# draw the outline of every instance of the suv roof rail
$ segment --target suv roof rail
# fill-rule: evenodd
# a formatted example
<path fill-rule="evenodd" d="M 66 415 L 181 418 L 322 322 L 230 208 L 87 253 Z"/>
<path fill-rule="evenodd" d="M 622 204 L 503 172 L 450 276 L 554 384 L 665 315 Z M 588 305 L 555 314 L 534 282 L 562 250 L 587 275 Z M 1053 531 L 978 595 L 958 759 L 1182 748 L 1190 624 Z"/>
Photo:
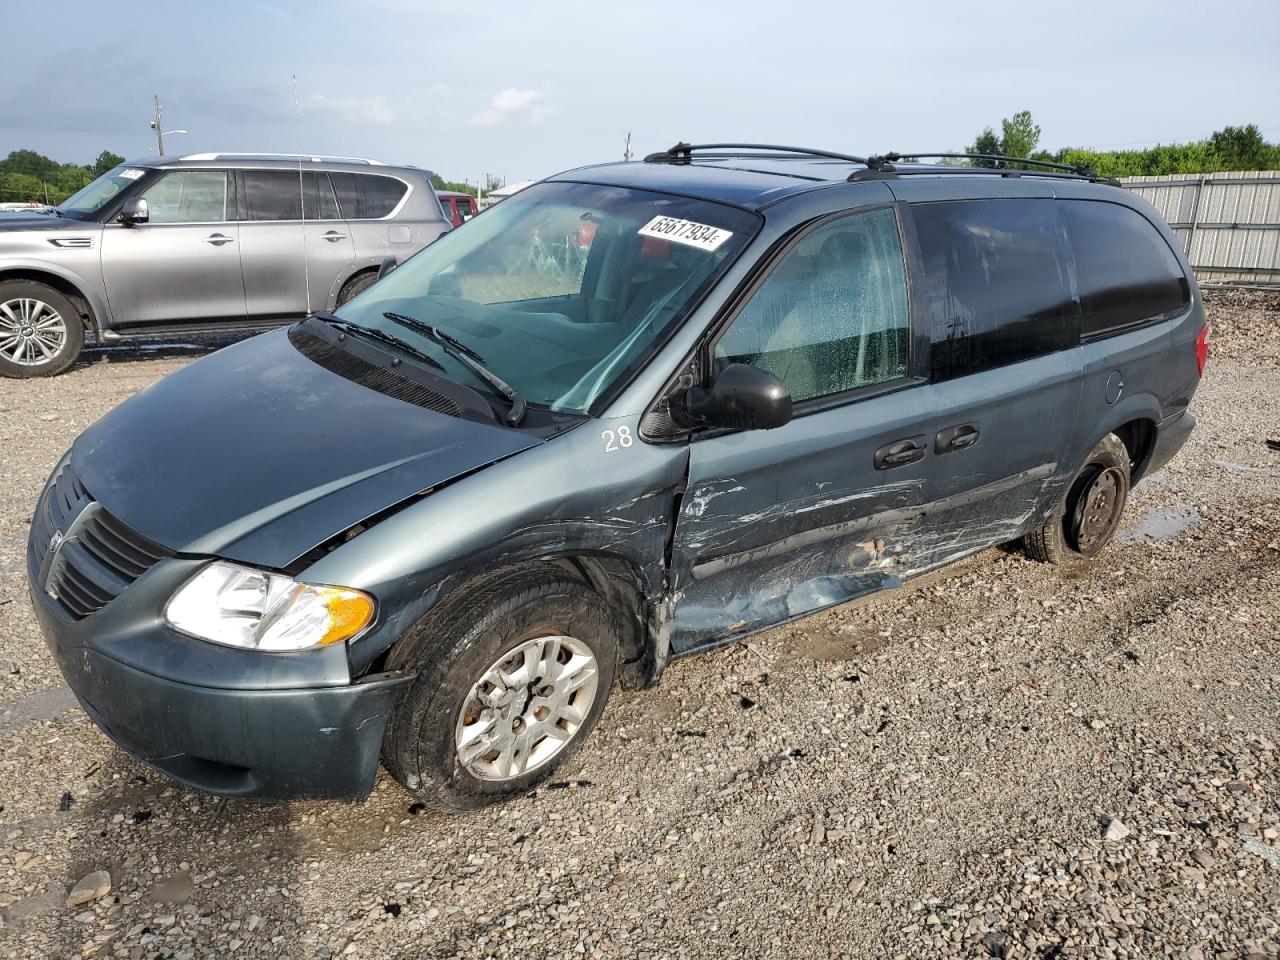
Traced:
<path fill-rule="evenodd" d="M 643 161 L 647 163 L 689 163 L 694 152 L 723 151 L 717 154 L 708 154 L 713 157 L 738 157 L 769 153 L 840 160 L 860 164 L 868 164 L 867 158 L 813 148 L 770 144 L 746 143 L 726 143 L 694 144 L 680 142 L 666 150 L 648 154 Z M 752 152 L 747 154 L 731 152 L 745 149 Z"/>
<path fill-rule="evenodd" d="M 211 152 L 186 155 L 178 159 L 185 161 L 248 160 L 263 159 L 273 159 L 295 161 L 326 162 L 342 162 L 363 164 L 377 166 L 386 166 L 384 162 L 368 158 L 284 153 L 222 152 Z"/>
<path fill-rule="evenodd" d="M 869 169 L 890 171 L 892 162 L 925 158 L 934 159 L 963 159 L 992 161 L 995 166 L 970 168 L 980 170 L 984 169 L 1005 170 L 1011 169 L 1007 164 L 1016 164 L 1044 169 L 1064 171 L 1075 175 L 1092 179 L 1099 179 L 1097 173 L 1088 165 L 1072 165 L 1042 160 L 994 154 L 958 152 L 909 152 L 889 152 L 868 158 L 867 165 Z"/>

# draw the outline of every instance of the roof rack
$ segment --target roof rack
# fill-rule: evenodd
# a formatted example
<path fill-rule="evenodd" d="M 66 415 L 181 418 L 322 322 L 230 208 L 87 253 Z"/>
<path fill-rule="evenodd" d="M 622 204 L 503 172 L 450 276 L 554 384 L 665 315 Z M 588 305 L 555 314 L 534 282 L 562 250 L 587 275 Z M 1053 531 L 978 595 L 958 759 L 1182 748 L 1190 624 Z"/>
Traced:
<path fill-rule="evenodd" d="M 696 152 L 708 159 L 754 157 L 775 154 L 784 157 L 805 157 L 837 160 L 858 164 L 866 167 L 849 174 L 848 180 L 878 179 L 904 175 L 931 175 L 943 173 L 968 174 L 988 174 L 1009 177 L 1076 177 L 1119 186 L 1119 180 L 1099 176 L 1090 166 L 1064 164 L 1048 161 L 995 154 L 950 152 L 893 152 L 865 157 L 811 148 L 769 144 L 741 143 L 724 143 L 694 144 L 679 142 L 667 150 L 649 154 L 643 160 L 647 163 L 687 164 L 692 161 Z M 992 167 L 931 167 L 923 169 L 901 169 L 894 167 L 894 162 L 921 158 L 982 160 L 991 161 Z M 1026 170 L 1022 167 L 1032 167 L 1037 169 Z"/>
<path fill-rule="evenodd" d="M 981 169 L 1007 170 L 1011 168 L 1005 165 L 1011 164 L 1063 171 L 1091 179 L 1098 179 L 1096 172 L 1088 165 L 1071 165 L 1041 160 L 994 154 L 954 152 L 889 152 L 884 154 L 871 156 L 866 162 L 869 169 L 891 171 L 893 162 L 911 159 L 929 158 L 934 159 L 964 159 L 992 161 L 995 166 Z"/>
<path fill-rule="evenodd" d="M 643 161 L 647 163 L 689 163 L 693 158 L 693 152 L 726 151 L 708 156 L 731 157 L 753 156 L 758 154 L 775 153 L 792 156 L 811 157 L 838 160 L 866 165 L 868 158 L 811 148 L 769 144 L 743 143 L 726 143 L 694 144 L 680 142 L 666 150 L 648 154 Z M 740 150 L 753 151 L 747 154 L 731 152 Z"/>
<path fill-rule="evenodd" d="M 185 161 L 251 160 L 262 159 L 270 159 L 294 161 L 327 162 L 342 162 L 381 166 L 387 165 L 381 161 L 368 158 L 278 153 L 223 153 L 211 152 L 186 155 L 178 159 Z"/>

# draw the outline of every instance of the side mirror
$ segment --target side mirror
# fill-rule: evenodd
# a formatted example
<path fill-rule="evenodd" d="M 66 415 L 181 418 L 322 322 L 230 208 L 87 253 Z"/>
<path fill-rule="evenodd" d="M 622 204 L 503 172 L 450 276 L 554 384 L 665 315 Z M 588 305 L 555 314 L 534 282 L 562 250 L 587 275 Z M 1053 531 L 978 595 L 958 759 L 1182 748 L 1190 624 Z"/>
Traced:
<path fill-rule="evenodd" d="M 382 260 L 379 265 L 376 279 L 380 280 L 395 269 L 398 264 L 397 257 L 389 255 Z"/>
<path fill-rule="evenodd" d="M 133 197 L 126 200 L 122 206 L 117 219 L 121 223 L 128 226 L 149 222 L 149 208 L 148 201 L 141 197 Z"/>
<path fill-rule="evenodd" d="M 693 386 L 683 396 L 683 411 L 686 420 L 705 426 L 736 429 L 770 429 L 782 426 L 792 419 L 793 409 L 789 389 L 778 377 L 760 368 L 734 362 L 723 369 L 709 389 Z"/>

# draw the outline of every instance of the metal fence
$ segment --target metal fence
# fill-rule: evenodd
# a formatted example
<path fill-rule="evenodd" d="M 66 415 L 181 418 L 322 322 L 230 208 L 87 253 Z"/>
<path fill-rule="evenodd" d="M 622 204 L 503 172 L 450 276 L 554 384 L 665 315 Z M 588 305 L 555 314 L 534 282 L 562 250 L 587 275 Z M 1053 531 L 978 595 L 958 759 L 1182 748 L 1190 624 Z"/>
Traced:
<path fill-rule="evenodd" d="M 1152 204 L 1165 218 L 1181 242 L 1199 282 L 1219 283 L 1280 284 L 1280 171 L 1224 172 L 1199 175 L 1182 174 L 1123 178 L 1122 183 Z"/>

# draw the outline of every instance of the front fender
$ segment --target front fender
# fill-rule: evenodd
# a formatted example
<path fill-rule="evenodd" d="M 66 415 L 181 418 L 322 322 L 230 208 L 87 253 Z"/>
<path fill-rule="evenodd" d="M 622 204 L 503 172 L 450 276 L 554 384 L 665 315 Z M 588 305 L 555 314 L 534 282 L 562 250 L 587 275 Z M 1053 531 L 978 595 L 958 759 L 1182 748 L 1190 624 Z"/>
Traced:
<path fill-rule="evenodd" d="M 110 326 L 111 316 L 109 303 L 101 291 L 101 279 L 94 280 L 86 277 L 83 272 L 71 269 L 62 264 L 35 258 L 5 258 L 3 267 L 0 271 L 0 280 L 4 280 L 11 274 L 19 274 L 26 277 L 36 274 L 46 274 L 57 278 L 74 287 L 89 305 L 95 335 Z M 98 267 L 96 244 L 93 263 L 84 265 Z"/>
<path fill-rule="evenodd" d="M 674 496 L 684 485 L 688 449 L 682 445 L 649 445 L 638 440 L 636 417 L 609 421 L 592 419 L 568 433 L 459 480 L 406 507 L 322 558 L 300 575 L 307 581 L 348 585 L 369 592 L 379 601 L 379 622 L 349 650 L 354 674 L 360 672 L 445 596 L 484 572 L 527 561 L 590 555 L 624 561 L 636 572 L 647 598 L 658 597 L 664 585 L 664 554 L 674 513 Z M 615 442 L 624 427 L 632 441 L 625 448 Z M 612 450 L 605 434 L 611 431 L 615 440 Z"/>

